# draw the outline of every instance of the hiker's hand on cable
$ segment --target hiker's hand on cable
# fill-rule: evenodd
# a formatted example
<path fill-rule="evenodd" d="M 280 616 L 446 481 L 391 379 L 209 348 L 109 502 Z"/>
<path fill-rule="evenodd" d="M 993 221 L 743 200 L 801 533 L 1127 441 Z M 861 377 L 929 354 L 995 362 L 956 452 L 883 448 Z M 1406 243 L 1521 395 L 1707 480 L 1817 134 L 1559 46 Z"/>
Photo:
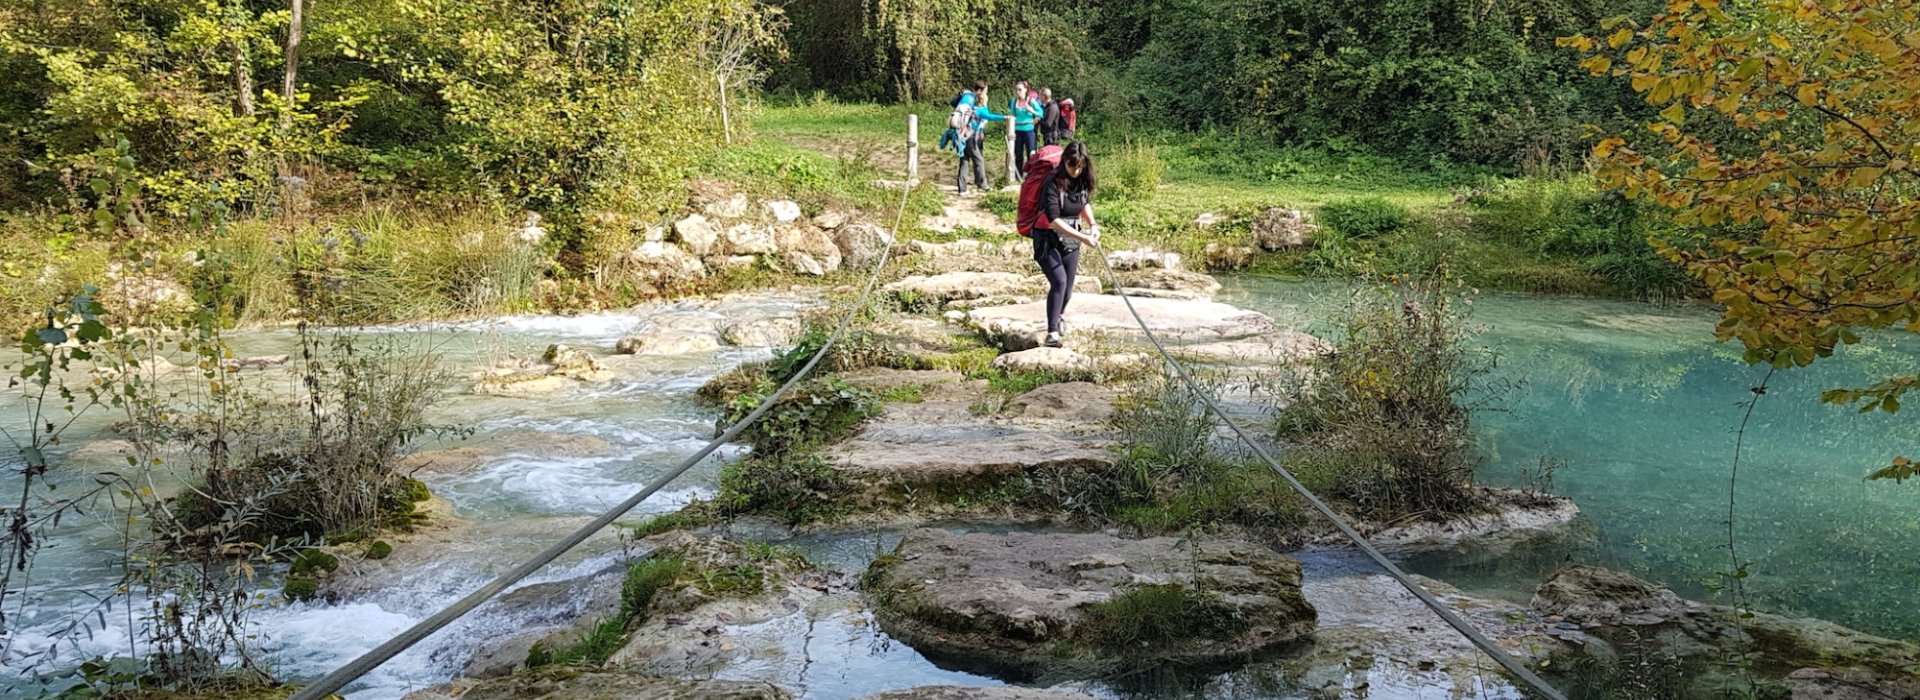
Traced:
<path fill-rule="evenodd" d="M 1101 235 L 1098 225 L 1085 230 L 1085 238 L 1087 244 L 1095 248 L 1099 248 Z"/>

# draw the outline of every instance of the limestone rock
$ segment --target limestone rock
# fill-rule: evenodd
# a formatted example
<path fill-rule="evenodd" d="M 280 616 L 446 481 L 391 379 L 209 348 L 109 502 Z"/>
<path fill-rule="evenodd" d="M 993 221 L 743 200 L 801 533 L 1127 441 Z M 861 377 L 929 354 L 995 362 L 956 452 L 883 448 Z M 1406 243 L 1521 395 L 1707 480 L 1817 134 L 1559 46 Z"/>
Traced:
<path fill-rule="evenodd" d="M 511 397 L 535 396 L 552 393 L 576 386 L 577 382 L 571 378 L 549 374 L 542 373 L 533 375 L 513 375 L 505 377 L 483 380 L 474 386 L 473 392 L 481 395 Z"/>
<path fill-rule="evenodd" d="M 726 219 L 736 219 L 746 216 L 749 206 L 747 195 L 737 193 L 726 199 L 718 200 L 707 203 L 704 208 L 705 213 L 709 216 Z"/>
<path fill-rule="evenodd" d="M 1196 300 L 1211 300 L 1221 288 L 1220 282 L 1205 274 L 1179 271 L 1174 269 L 1151 269 L 1118 274 L 1117 278 L 1123 293 L 1133 296 Z"/>
<path fill-rule="evenodd" d="M 814 217 L 812 221 L 813 225 L 824 230 L 834 230 L 838 229 L 847 223 L 850 217 L 846 212 L 834 210 L 827 210 Z"/>
<path fill-rule="evenodd" d="M 792 695 L 775 685 L 762 682 L 669 679 L 622 671 L 589 670 L 577 667 L 549 667 L 510 677 L 484 680 L 465 679 L 408 694 L 403 700 L 570 700 L 609 700 L 614 698 L 638 700 L 788 700 Z"/>
<path fill-rule="evenodd" d="M 728 249 L 732 255 L 768 255 L 777 253 L 779 249 L 774 231 L 769 228 L 749 223 L 739 223 L 728 228 L 725 233 Z"/>
<path fill-rule="evenodd" d="M 709 268 L 717 270 L 741 270 L 750 269 L 756 266 L 760 260 L 759 256 L 749 255 L 733 255 L 729 256 L 719 256 L 707 259 L 706 263 Z"/>
<path fill-rule="evenodd" d="M 1180 254 L 1168 251 L 1161 251 L 1151 248 L 1114 251 L 1107 254 L 1108 261 L 1116 272 L 1147 269 L 1182 270 L 1183 258 Z"/>
<path fill-rule="evenodd" d="M 1023 418 L 1067 421 L 1087 425 L 1105 424 L 1114 414 L 1114 404 L 1121 394 L 1117 389 L 1088 382 L 1063 382 L 1042 386 L 1013 399 L 1009 404 L 1009 412 Z"/>
<path fill-rule="evenodd" d="M 1570 566 L 1556 572 L 1536 590 L 1533 607 L 1548 614 L 1604 623 L 1616 623 L 1631 620 L 1645 625 L 1687 614 L 1688 607 L 1685 601 L 1668 589 L 1662 588 L 1626 573 L 1590 566 Z"/>
<path fill-rule="evenodd" d="M 1081 353 L 1065 348 L 1037 347 L 1030 349 L 1003 354 L 993 360 L 992 367 L 1013 372 L 1046 372 L 1062 375 L 1088 374 L 1098 370 L 1098 364 L 1093 358 Z"/>
<path fill-rule="evenodd" d="M 1274 366 L 1302 362 L 1332 350 L 1332 345 L 1323 339 L 1292 329 L 1281 329 L 1266 334 L 1245 338 L 1207 343 L 1183 344 L 1169 349 L 1182 358 L 1235 365 L 1257 365 Z"/>
<path fill-rule="evenodd" d="M 682 219 L 674 224 L 675 237 L 693 255 L 703 257 L 714 254 L 720 238 L 720 230 L 705 217 L 697 213 Z"/>
<path fill-rule="evenodd" d="M 577 378 L 591 376 L 603 371 L 596 359 L 585 351 L 562 344 L 554 344 L 549 346 L 543 354 L 541 361 L 551 367 L 552 373 Z"/>
<path fill-rule="evenodd" d="M 1003 477 L 1040 469 L 1099 471 L 1112 469 L 1117 457 L 1099 444 L 1044 432 L 986 426 L 970 426 L 941 431 L 924 425 L 910 426 L 904 423 L 896 429 L 866 429 L 852 439 L 828 450 L 827 462 L 853 477 L 897 483 L 957 483 L 983 478 Z"/>
<path fill-rule="evenodd" d="M 836 227 L 820 226 L 824 229 L 833 229 L 835 246 L 841 251 L 844 265 L 866 271 L 894 244 L 893 235 L 885 229 L 871 224 L 849 224 Z"/>
<path fill-rule="evenodd" d="M 1152 299 L 1133 299 L 1132 303 L 1157 336 L 1166 341 L 1201 342 L 1237 339 L 1261 335 L 1278 329 L 1272 319 L 1257 312 L 1211 301 Z M 995 343 L 1009 350 L 1022 350 L 1038 346 L 1046 331 L 1045 303 L 1036 303 L 978 309 L 969 312 L 967 323 Z M 1122 297 L 1097 294 L 1075 294 L 1065 314 L 1069 335 L 1092 333 L 1112 338 L 1144 340 L 1144 336 Z"/>
<path fill-rule="evenodd" d="M 968 256 L 997 255 L 998 249 L 992 245 L 976 239 L 962 239 L 943 243 L 938 243 L 916 240 L 907 242 L 907 252 L 937 258 Z"/>
<path fill-rule="evenodd" d="M 1232 218 L 1215 212 L 1206 212 L 1199 215 L 1192 221 L 1192 225 L 1201 229 L 1208 229 L 1231 220 Z"/>
<path fill-rule="evenodd" d="M 1204 247 L 1201 255 L 1204 265 L 1211 270 L 1236 270 L 1244 268 L 1251 264 L 1258 252 L 1253 246 L 1235 245 L 1216 242 L 1210 242 Z"/>
<path fill-rule="evenodd" d="M 831 236 L 822 230 L 809 227 L 796 227 L 781 230 L 777 236 L 777 244 L 782 253 L 782 259 L 790 269 L 801 274 L 822 276 L 838 270 L 842 261 L 842 254 Z"/>
<path fill-rule="evenodd" d="M 1269 209 L 1254 220 L 1252 231 L 1253 244 L 1269 251 L 1276 251 L 1286 248 L 1312 245 L 1319 227 L 1311 222 L 1307 214 L 1303 211 L 1281 207 L 1275 207 Z"/>
<path fill-rule="evenodd" d="M 1302 570 L 1298 562 L 1269 548 L 1237 540 L 1125 539 L 1099 534 L 1027 533 L 961 533 L 943 530 L 917 530 L 907 535 L 893 555 L 876 560 L 865 578 L 882 629 L 918 649 L 959 658 L 1059 671 L 1062 654 L 1087 660 L 1150 659 L 1196 662 L 1231 658 L 1283 645 L 1313 632 L 1317 614 L 1301 593 Z M 1201 592 L 1203 612 L 1238 622 L 1211 630 L 1211 636 L 1118 651 L 1088 615 L 1090 608 L 1144 585 L 1170 585 Z"/>
<path fill-rule="evenodd" d="M 713 351 L 720 347 L 719 339 L 711 333 L 694 332 L 664 328 L 655 328 L 648 331 L 629 335 L 619 340 L 616 348 L 618 353 L 633 355 L 681 355 Z"/>
<path fill-rule="evenodd" d="M 642 281 L 659 289 L 682 284 L 705 277 L 706 271 L 704 264 L 699 259 L 677 245 L 658 241 L 650 241 L 641 244 L 631 255 L 630 259 L 638 269 L 637 275 Z"/>
<path fill-rule="evenodd" d="M 799 204 L 790 200 L 774 200 L 763 203 L 763 207 L 772 215 L 776 222 L 784 224 L 799 220 L 803 214 Z"/>
<path fill-rule="evenodd" d="M 938 303 L 1003 296 L 1033 295 L 1036 291 L 1030 278 L 1024 275 L 1008 272 L 952 272 L 931 276 L 910 276 L 884 286 L 883 290 L 898 298 Z"/>
<path fill-rule="evenodd" d="M 798 318 L 763 318 L 735 321 L 724 327 L 721 333 L 722 339 L 729 345 L 744 347 L 787 347 L 793 345 L 806 328 Z"/>

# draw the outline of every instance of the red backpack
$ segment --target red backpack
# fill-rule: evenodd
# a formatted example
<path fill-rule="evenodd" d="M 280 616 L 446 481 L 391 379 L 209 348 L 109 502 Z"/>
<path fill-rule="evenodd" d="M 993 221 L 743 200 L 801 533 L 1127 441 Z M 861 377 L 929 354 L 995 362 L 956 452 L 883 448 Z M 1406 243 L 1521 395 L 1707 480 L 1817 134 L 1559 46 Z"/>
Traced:
<path fill-rule="evenodd" d="M 1048 145 L 1037 150 L 1031 157 L 1026 166 L 1026 175 L 1020 190 L 1017 207 L 1016 228 L 1020 235 L 1029 237 L 1036 225 L 1042 228 L 1051 228 L 1051 222 L 1045 220 L 1040 208 L 1041 190 L 1058 164 L 1064 149 L 1058 145 Z"/>

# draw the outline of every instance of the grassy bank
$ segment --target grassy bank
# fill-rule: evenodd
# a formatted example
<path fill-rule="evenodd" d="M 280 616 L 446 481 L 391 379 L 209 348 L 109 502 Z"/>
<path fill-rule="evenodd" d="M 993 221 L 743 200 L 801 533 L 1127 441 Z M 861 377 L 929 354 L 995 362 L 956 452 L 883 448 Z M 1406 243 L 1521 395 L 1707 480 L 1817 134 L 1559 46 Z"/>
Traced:
<path fill-rule="evenodd" d="M 1646 239 L 1668 226 L 1658 214 L 1596 189 L 1586 176 L 1508 177 L 1494 171 L 1439 163 L 1409 164 L 1333 144 L 1320 149 L 1282 147 L 1230 133 L 1085 132 L 1081 135 L 1092 145 L 1102 190 L 1099 209 L 1111 239 L 1121 246 L 1151 245 L 1196 256 L 1209 243 L 1245 244 L 1252 219 L 1272 206 L 1313 211 L 1322 228 L 1318 245 L 1256 257 L 1251 264 L 1259 272 L 1304 276 L 1408 273 L 1424 269 L 1437 259 L 1447 259 L 1468 284 L 1485 289 L 1660 299 L 1691 295 L 1694 289 L 1677 267 L 1656 255 Z M 850 105 L 814 100 L 767 106 L 756 124 L 764 141 L 860 160 L 883 170 L 904 171 L 906 112 L 920 114 L 922 178 L 950 192 L 955 161 L 952 153 L 934 150 L 947 109 L 935 104 L 908 106 Z M 1002 191 L 986 196 L 983 206 L 1010 218 L 1016 203 L 1013 193 Z M 1206 229 L 1193 223 L 1208 212 L 1227 221 Z M 1005 164 L 995 141 L 988 167 L 1000 173 Z"/>

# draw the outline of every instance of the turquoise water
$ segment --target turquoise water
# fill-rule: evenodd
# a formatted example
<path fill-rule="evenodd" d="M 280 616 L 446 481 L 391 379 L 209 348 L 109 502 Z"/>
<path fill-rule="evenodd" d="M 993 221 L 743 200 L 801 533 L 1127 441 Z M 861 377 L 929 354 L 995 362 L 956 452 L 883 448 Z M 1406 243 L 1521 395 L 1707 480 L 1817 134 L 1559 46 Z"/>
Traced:
<path fill-rule="evenodd" d="M 1743 406 L 1767 370 L 1740 362 L 1738 346 L 1714 343 L 1710 310 L 1591 299 L 1485 294 L 1473 298 L 1473 322 L 1483 328 L 1477 339 L 1495 352 L 1500 364 L 1489 380 L 1518 384 L 1475 419 L 1486 461 L 1479 478 L 1489 483 L 1518 486 L 1544 456 L 1567 462 L 1553 479 L 1554 491 L 1573 498 L 1585 512 L 1580 536 L 1519 552 L 1480 557 L 1460 553 L 1412 562 L 1414 568 L 1470 588 L 1521 596 L 1550 569 L 1570 560 L 1632 570 L 1695 598 L 1714 599 L 1713 583 L 1728 570 L 1726 519 L 1730 468 Z M 1776 373 L 1754 410 L 1740 468 L 1737 514 L 1739 552 L 1749 563 L 1748 592 L 1757 609 L 1818 617 L 1884 635 L 1920 640 L 1920 605 L 1905 590 L 1920 574 L 1920 484 L 1864 480 L 1864 475 L 1920 444 L 1920 423 L 1913 414 L 1866 414 L 1817 402 L 1822 389 L 1866 384 L 1876 377 L 1920 372 L 1920 337 L 1887 333 L 1806 368 Z M 1259 278 L 1228 278 L 1220 300 L 1268 312 L 1327 336 L 1336 311 L 1347 302 L 1346 286 Z"/>

